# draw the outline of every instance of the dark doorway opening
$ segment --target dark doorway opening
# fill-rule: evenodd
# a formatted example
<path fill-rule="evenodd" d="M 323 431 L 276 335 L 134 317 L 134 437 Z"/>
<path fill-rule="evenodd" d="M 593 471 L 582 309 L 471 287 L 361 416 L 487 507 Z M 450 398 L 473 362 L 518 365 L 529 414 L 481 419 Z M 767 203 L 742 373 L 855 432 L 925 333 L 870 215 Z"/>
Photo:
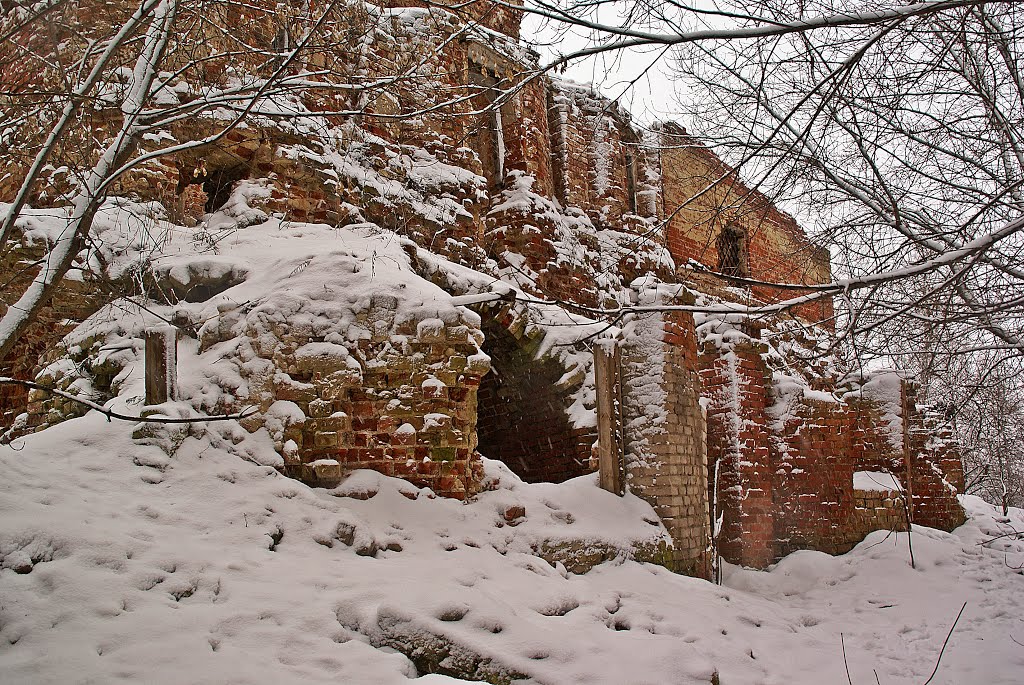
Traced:
<path fill-rule="evenodd" d="M 179 177 L 176 193 L 180 195 L 184 192 L 185 188 L 192 185 L 200 185 L 206 196 L 204 207 L 205 213 L 212 213 L 226 204 L 233 188 L 236 183 L 249 177 L 250 167 L 244 163 L 224 168 L 208 169 L 202 160 L 196 165 L 178 165 Z"/>
<path fill-rule="evenodd" d="M 591 448 L 596 438 L 596 428 L 573 428 L 566 412 L 570 399 L 567 392 L 556 385 L 565 372 L 558 362 L 548 359 L 537 360 L 514 336 L 492 317 L 485 317 L 482 327 L 486 337 L 483 349 L 492 358 L 492 370 L 482 380 L 478 396 L 478 450 L 486 457 L 500 460 L 526 482 L 560 482 L 589 472 Z"/>

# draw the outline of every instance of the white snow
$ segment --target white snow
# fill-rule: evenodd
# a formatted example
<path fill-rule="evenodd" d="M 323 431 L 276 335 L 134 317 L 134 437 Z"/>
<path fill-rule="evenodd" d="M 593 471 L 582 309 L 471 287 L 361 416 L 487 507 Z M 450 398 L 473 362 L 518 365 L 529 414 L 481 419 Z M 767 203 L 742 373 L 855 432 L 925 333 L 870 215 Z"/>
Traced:
<path fill-rule="evenodd" d="M 873 372 L 863 380 L 857 389 L 852 391 L 847 395 L 860 396 L 879 403 L 883 411 L 883 419 L 889 427 L 888 434 L 889 439 L 894 449 L 903 450 L 902 389 L 903 378 L 895 371 L 886 369 Z"/>
<path fill-rule="evenodd" d="M 903 488 L 899 481 L 892 474 L 883 472 L 859 471 L 853 473 L 853 486 L 854 490 L 868 491 L 887 491 L 902 492 Z"/>
<path fill-rule="evenodd" d="M 722 683 L 809 685 L 846 682 L 840 633 L 854 683 L 913 684 L 925 682 L 958 610 L 967 604 L 932 683 L 1018 685 L 1024 663 L 1024 539 L 1024 511 L 1013 509 L 1007 519 L 976 498 L 964 498 L 971 520 L 952 535 L 914 526 L 915 570 L 908 563 L 905 534 L 874 533 L 847 556 L 798 551 L 766 573 L 727 567 L 722 587 L 620 557 L 578 577 L 533 556 L 532 546 L 543 540 L 578 539 L 615 543 L 664 534 L 649 507 L 634 498 L 619 499 L 597 488 L 591 476 L 561 485 L 525 485 L 495 461 L 486 465 L 498 488 L 464 505 L 372 472 L 358 472 L 335 491 L 314 490 L 237 456 L 243 448 L 272 453 L 270 442 L 251 435 L 240 446 L 185 428 L 172 458 L 144 440 L 132 441 L 132 427 L 92 414 L 0 448 L 0 667 L 5 683 L 401 683 L 417 674 L 406 656 L 375 646 L 388 626 L 442 636 L 544 683 L 708 683 L 716 670 Z M 503 513 L 516 504 L 527 513 L 516 527 L 506 525 Z M 432 675 L 427 683 L 458 682 Z"/>

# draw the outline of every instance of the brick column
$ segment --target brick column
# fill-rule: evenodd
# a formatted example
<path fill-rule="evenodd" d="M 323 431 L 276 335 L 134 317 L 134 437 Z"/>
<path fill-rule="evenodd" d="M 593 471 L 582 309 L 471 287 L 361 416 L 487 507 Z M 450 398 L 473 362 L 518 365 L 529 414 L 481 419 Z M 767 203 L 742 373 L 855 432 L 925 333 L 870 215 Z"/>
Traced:
<path fill-rule="evenodd" d="M 956 441 L 950 426 L 940 415 L 917 403 L 917 383 L 904 379 L 901 384 L 901 401 L 904 447 L 909 485 L 905 484 L 912 499 L 912 523 L 950 531 L 966 521 L 966 515 L 957 498 L 958 493 L 962 491 L 964 479 L 962 463 Z"/>
<path fill-rule="evenodd" d="M 750 343 L 737 343 L 725 353 L 713 346 L 702 354 L 701 375 L 708 404 L 708 460 L 712 477 L 717 463 L 718 475 L 716 509 L 722 520 L 718 543 L 719 554 L 729 562 L 762 569 L 775 559 L 775 535 L 773 519 L 773 458 L 765 408 L 770 402 L 767 384 L 768 372 L 757 345 Z"/>
<path fill-rule="evenodd" d="M 696 369 L 696 345 L 692 315 L 687 312 L 655 312 L 638 315 L 624 328 L 621 356 L 623 425 L 627 485 L 630 491 L 652 504 L 674 540 L 673 570 L 702 578 L 710 578 L 709 531 L 705 421 L 700 404 L 699 379 Z M 677 294 L 678 286 L 643 289 L 639 294 L 641 304 L 692 303 L 689 293 Z"/>

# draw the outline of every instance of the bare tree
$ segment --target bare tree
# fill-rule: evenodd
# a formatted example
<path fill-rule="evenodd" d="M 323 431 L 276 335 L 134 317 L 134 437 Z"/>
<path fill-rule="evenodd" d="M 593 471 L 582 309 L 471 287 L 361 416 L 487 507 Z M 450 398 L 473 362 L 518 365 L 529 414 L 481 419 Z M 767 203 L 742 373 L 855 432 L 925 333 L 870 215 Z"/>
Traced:
<path fill-rule="evenodd" d="M 471 114 L 478 87 L 437 88 L 421 74 L 475 24 L 458 27 L 438 21 L 447 30 L 421 52 L 396 51 L 388 55 L 368 55 L 365 46 L 374 32 L 394 30 L 391 17 L 370 5 L 332 0 L 303 4 L 257 3 L 243 4 L 219 0 L 183 3 L 178 0 L 138 0 L 137 4 L 47 0 L 41 3 L 6 1 L 0 27 L 0 138 L 7 163 L 0 177 L 0 193 L 12 201 L 0 212 L 0 255 L 7 255 L 16 244 L 17 225 L 29 205 L 70 206 L 66 227 L 54 241 L 27 287 L 1 284 L 0 358 L 6 358 L 89 243 L 94 217 L 108 196 L 121 193 L 124 178 L 149 172 L 164 176 L 177 163 L 178 193 L 189 184 L 211 182 L 210 171 L 195 163 L 200 151 L 225 150 L 238 128 L 293 131 L 331 143 L 331 126 L 359 118 L 408 121 L 426 117 Z M 387 98 L 393 107 L 380 107 L 380 98 Z"/>

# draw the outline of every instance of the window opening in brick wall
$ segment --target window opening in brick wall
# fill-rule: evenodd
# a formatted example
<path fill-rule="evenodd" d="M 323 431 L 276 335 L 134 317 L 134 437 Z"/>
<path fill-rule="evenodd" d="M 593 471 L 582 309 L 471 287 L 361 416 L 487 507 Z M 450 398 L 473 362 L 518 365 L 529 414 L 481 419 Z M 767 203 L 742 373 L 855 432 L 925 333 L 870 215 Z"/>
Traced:
<path fill-rule="evenodd" d="M 536 359 L 499 323 L 491 317 L 485 317 L 482 326 L 486 337 L 483 349 L 492 358 L 492 371 L 482 378 L 478 396 L 478 450 L 483 456 L 500 460 L 526 482 L 560 482 L 589 472 L 589 462 L 591 447 L 596 439 L 596 428 L 574 429 L 570 423 L 565 410 L 569 403 L 568 398 L 555 385 L 565 372 L 559 363 L 548 359 Z"/>
<path fill-rule="evenodd" d="M 739 277 L 745 277 L 749 275 L 745 231 L 730 223 L 722 229 L 717 241 L 717 245 L 719 260 L 718 269 L 722 274 Z"/>
<path fill-rule="evenodd" d="M 204 162 L 200 162 L 191 168 L 178 164 L 179 178 L 176 192 L 180 196 L 189 185 L 200 185 L 206 196 L 204 211 L 210 213 L 222 207 L 228 200 L 233 187 L 238 182 L 249 177 L 249 167 L 245 164 L 239 164 L 233 167 L 224 168 L 208 169 Z"/>
<path fill-rule="evenodd" d="M 483 175 L 487 179 L 489 190 L 493 192 L 500 189 L 504 180 L 506 151 L 503 133 L 503 106 L 494 106 L 500 94 L 499 81 L 495 73 L 479 65 L 471 64 L 469 79 L 470 84 L 479 88 L 479 93 L 474 99 L 475 108 L 483 111 L 475 123 L 469 138 L 470 145 L 481 159 Z"/>
<path fill-rule="evenodd" d="M 636 164 L 635 157 L 631 154 L 627 153 L 625 157 L 626 191 L 628 211 L 633 214 L 637 213 Z"/>

